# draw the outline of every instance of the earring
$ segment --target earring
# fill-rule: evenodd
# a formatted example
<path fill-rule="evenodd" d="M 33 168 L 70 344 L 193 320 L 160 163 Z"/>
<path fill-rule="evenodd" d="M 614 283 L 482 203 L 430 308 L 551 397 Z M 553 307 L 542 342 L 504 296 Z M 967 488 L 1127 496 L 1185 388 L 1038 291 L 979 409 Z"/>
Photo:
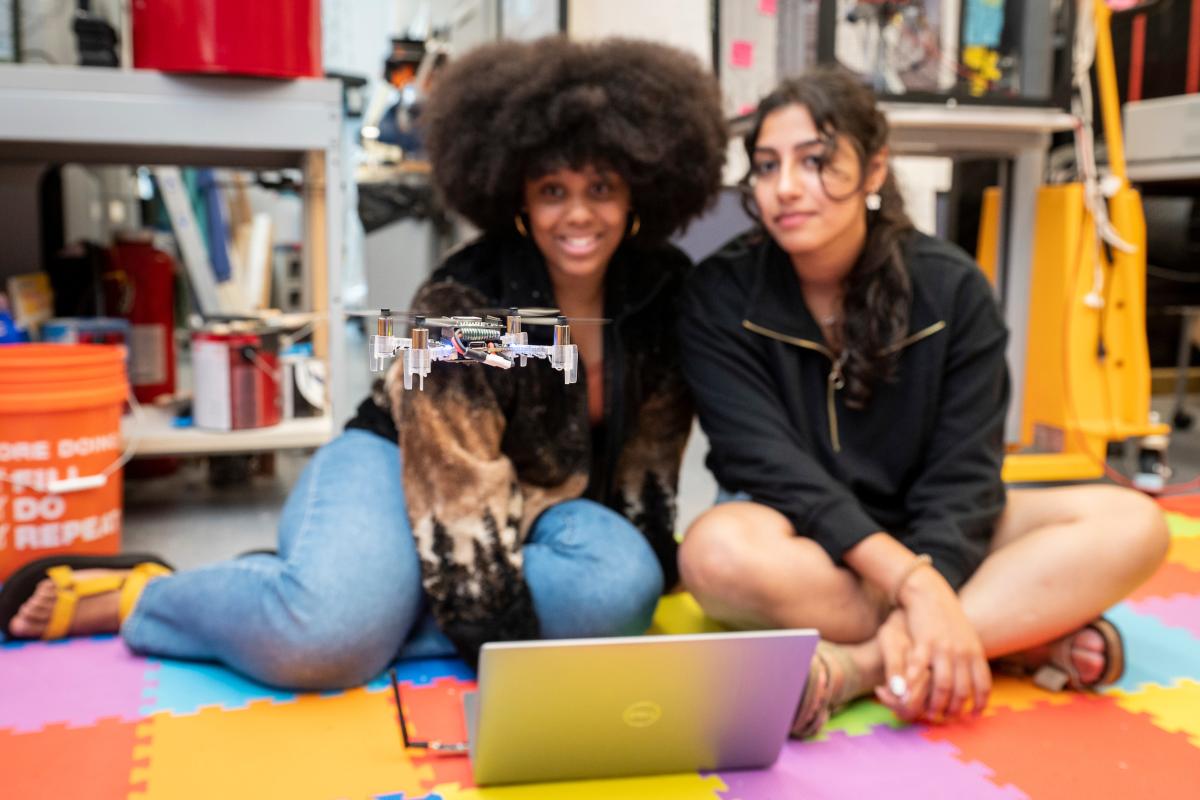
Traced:
<path fill-rule="evenodd" d="M 878 192 L 871 192 L 866 196 L 865 201 L 866 208 L 871 211 L 878 211 L 882 205 L 882 198 Z"/>
<path fill-rule="evenodd" d="M 628 236 L 630 238 L 635 238 L 640 230 L 640 217 L 635 213 L 633 216 L 633 220 Z"/>
<path fill-rule="evenodd" d="M 514 216 L 514 221 L 516 229 L 522 237 L 528 238 L 528 232 L 519 213 Z"/>

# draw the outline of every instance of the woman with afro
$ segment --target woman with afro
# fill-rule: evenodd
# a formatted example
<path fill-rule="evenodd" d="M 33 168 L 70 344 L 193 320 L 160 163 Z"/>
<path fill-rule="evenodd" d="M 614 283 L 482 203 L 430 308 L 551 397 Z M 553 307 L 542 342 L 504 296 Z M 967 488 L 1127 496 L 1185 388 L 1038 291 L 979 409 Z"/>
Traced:
<path fill-rule="evenodd" d="M 609 324 L 572 327 L 580 355 L 578 383 L 569 385 L 542 360 L 512 370 L 437 364 L 421 391 L 404 391 L 396 372 L 365 401 L 343 434 L 315 454 L 293 489 L 281 516 L 278 554 L 260 553 L 199 569 L 164 575 L 161 567 L 63 573 L 43 580 L 5 624 L 11 634 L 23 638 L 119 630 L 132 651 L 160 656 L 217 660 L 261 682 L 298 689 L 342 688 L 369 680 L 398 655 L 456 651 L 471 662 L 486 641 L 637 634 L 646 629 L 661 591 L 677 582 L 673 533 L 677 473 L 692 419 L 692 402 L 682 376 L 674 324 L 676 298 L 690 263 L 663 240 L 706 208 L 719 188 L 727 137 L 715 80 L 693 57 L 663 45 L 617 40 L 586 44 L 549 39 L 483 46 L 447 66 L 426 108 L 427 140 L 435 182 L 447 204 L 480 229 L 480 236 L 450 256 L 417 293 L 412 306 L 431 315 L 469 314 L 482 307 L 553 306 L 569 317 L 606 318 Z M 419 269 L 397 252 L 396 269 Z M 531 328 L 531 344 L 548 329 Z"/>

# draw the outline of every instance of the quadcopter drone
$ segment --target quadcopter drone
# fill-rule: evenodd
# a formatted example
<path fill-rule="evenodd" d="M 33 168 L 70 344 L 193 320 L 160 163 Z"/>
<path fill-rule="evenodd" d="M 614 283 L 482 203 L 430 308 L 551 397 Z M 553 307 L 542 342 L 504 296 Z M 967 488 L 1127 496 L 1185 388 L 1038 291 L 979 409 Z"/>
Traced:
<path fill-rule="evenodd" d="M 414 375 L 418 376 L 418 388 L 423 390 L 424 379 L 430 372 L 433 361 L 483 364 L 502 369 L 510 369 L 516 364 L 525 367 L 529 358 L 547 359 L 553 368 L 563 372 L 566 385 L 577 381 L 578 349 L 571 341 L 570 321 L 555 309 L 530 309 L 510 308 L 505 311 L 503 319 L 494 315 L 437 317 L 405 313 L 395 314 L 388 309 L 380 309 L 376 321 L 376 334 L 369 338 L 370 369 L 374 372 L 384 371 L 390 358 L 402 358 L 404 389 L 412 389 Z M 530 345 L 522 324 L 553 325 L 553 338 L 551 345 Z M 395 336 L 395 322 L 399 320 L 413 323 L 408 337 Z M 430 335 L 433 330 L 439 331 L 437 336 Z"/>

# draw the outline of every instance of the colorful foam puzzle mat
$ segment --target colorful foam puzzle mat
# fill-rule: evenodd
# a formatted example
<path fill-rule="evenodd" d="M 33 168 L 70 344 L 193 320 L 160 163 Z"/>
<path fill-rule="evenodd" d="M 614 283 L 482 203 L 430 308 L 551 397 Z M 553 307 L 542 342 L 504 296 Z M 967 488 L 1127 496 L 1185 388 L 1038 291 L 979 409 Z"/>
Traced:
<path fill-rule="evenodd" d="M 12 798 L 189 800 L 219 798 L 372 798 L 376 800 L 549 800 L 553 798 L 650 798 L 674 800 L 760 800 L 885 797 L 889 800 L 1059 798 L 1200 798 L 1200 497 L 1165 502 L 1173 538 L 1168 560 L 1150 580 L 1109 613 L 1126 637 L 1129 661 L 1123 680 L 1100 695 L 1048 694 L 1026 681 L 998 676 L 989 707 L 981 717 L 938 726 L 904 725 L 874 701 L 860 701 L 833 718 L 814 740 L 788 743 L 771 769 L 477 789 L 465 757 L 432 755 L 401 748 L 390 686 L 384 676 L 349 691 L 305 694 L 262 687 L 219 666 L 133 656 L 115 636 L 0 645 L 0 797 Z M 455 659 L 430 659 L 397 664 L 406 716 L 417 737 L 454 741 L 464 737 L 460 695 L 474 686 L 472 672 Z M 712 629 L 689 596 L 665 598 L 654 621 L 657 633 Z"/>

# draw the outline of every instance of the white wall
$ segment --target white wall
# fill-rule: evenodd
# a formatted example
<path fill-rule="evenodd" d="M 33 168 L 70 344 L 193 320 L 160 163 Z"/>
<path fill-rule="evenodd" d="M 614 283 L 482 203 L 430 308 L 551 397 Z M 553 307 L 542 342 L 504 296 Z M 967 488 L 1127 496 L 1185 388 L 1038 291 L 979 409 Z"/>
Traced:
<path fill-rule="evenodd" d="M 937 230 L 937 194 L 951 190 L 953 175 L 953 164 L 950 159 L 935 157 L 908 157 L 895 157 L 892 161 L 892 168 L 899 185 L 910 218 L 918 229 L 925 233 L 935 236 L 939 234 Z"/>
<path fill-rule="evenodd" d="M 568 18 L 569 34 L 572 39 L 588 39 L 616 36 L 650 39 L 694 52 L 706 66 L 712 64 L 712 31 L 711 4 L 702 0 L 573 0 L 569 3 Z"/>

